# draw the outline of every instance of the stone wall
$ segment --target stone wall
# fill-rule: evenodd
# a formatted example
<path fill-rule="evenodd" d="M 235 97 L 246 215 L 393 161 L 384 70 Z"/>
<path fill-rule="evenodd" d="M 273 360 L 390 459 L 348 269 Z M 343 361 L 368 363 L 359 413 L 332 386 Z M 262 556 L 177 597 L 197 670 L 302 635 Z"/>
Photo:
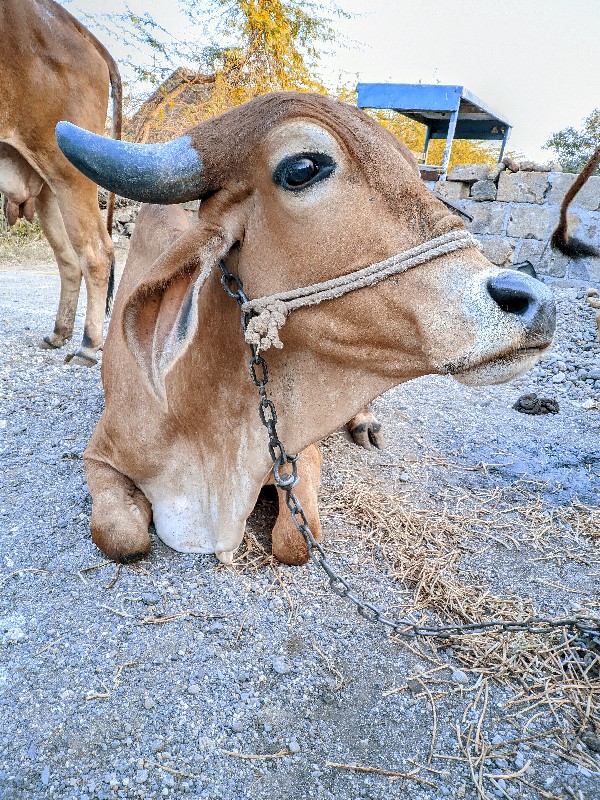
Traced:
<path fill-rule="evenodd" d="M 588 258 L 575 262 L 549 248 L 548 240 L 558 221 L 560 206 L 566 192 L 576 178 L 575 174 L 545 171 L 541 169 L 510 171 L 499 166 L 491 173 L 486 165 L 460 165 L 451 172 L 445 182 L 434 184 L 434 191 L 440 196 L 452 202 L 474 218 L 466 225 L 479 241 L 486 256 L 496 265 L 505 266 L 529 260 L 541 275 L 600 284 L 600 258 Z M 569 209 L 569 232 L 600 249 L 600 176 L 592 176 L 576 196 Z"/>

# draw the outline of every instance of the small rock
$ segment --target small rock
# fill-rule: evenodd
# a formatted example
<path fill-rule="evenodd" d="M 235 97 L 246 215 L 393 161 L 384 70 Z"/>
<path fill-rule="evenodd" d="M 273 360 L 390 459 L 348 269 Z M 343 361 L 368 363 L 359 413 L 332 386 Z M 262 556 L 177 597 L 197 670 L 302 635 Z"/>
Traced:
<path fill-rule="evenodd" d="M 591 750 L 596 753 L 600 753 L 600 735 L 591 730 L 585 732 L 581 738 L 585 745 Z"/>
<path fill-rule="evenodd" d="M 188 692 L 193 695 L 198 695 L 201 691 L 201 687 L 197 684 L 193 683 L 195 684 L 192 684 L 188 685 Z"/>
<path fill-rule="evenodd" d="M 464 671 L 460 670 L 455 670 L 452 674 L 451 678 L 453 682 L 455 682 L 464 685 L 468 685 L 470 681 L 469 677 Z"/>
<path fill-rule="evenodd" d="M 295 754 L 299 752 L 301 750 L 300 746 L 296 740 L 292 739 L 288 744 L 288 749 L 289 749 L 291 753 Z"/>
<path fill-rule="evenodd" d="M 159 595 L 155 593 L 143 593 L 142 596 L 142 602 L 146 605 L 154 605 L 160 603 L 161 599 Z"/>
<path fill-rule="evenodd" d="M 145 783 L 148 778 L 148 770 L 146 769 L 139 769 L 136 775 L 135 779 L 136 783 Z"/>
<path fill-rule="evenodd" d="M 471 199 L 478 201 L 492 201 L 496 199 L 497 191 L 496 183 L 490 180 L 482 180 L 474 183 L 471 188 Z"/>
<path fill-rule="evenodd" d="M 48 785 L 50 774 L 50 770 L 49 766 L 45 766 L 42 771 L 40 778 L 43 785 L 46 786 Z"/>
<path fill-rule="evenodd" d="M 289 665 L 285 662 L 283 658 L 277 657 L 272 658 L 272 667 L 273 671 L 277 674 L 282 675 L 289 673 L 290 669 Z"/>
<path fill-rule="evenodd" d="M 554 383 L 560 383 L 564 382 L 565 378 L 565 373 L 561 371 L 558 372 L 558 373 L 553 376 L 552 381 Z"/>

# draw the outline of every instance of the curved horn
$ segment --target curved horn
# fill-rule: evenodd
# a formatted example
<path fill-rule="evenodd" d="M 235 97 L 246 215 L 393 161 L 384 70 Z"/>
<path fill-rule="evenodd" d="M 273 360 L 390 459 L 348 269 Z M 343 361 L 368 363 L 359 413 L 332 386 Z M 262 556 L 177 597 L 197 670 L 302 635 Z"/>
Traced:
<path fill-rule="evenodd" d="M 77 169 L 100 186 L 123 197 L 148 203 L 169 204 L 184 202 L 200 197 L 205 190 L 201 157 L 192 145 L 190 136 L 183 136 L 166 143 L 146 145 L 114 140 L 89 132 L 63 120 L 56 125 L 56 139 L 63 154 Z"/>

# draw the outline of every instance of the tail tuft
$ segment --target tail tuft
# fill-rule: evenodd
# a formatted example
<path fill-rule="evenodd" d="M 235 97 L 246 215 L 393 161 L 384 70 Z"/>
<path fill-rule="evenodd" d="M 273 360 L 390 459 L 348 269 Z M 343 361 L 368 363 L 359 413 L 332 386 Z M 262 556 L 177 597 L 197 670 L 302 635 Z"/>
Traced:
<path fill-rule="evenodd" d="M 551 240 L 551 246 L 573 260 L 579 260 L 588 257 L 600 257 L 600 251 L 596 247 L 573 236 L 569 236 L 565 239 L 558 230 L 553 233 Z"/>
<path fill-rule="evenodd" d="M 110 269 L 106 300 L 105 313 L 107 320 L 110 316 L 112 311 L 114 298 L 115 278 L 115 259 L 113 255 Z"/>

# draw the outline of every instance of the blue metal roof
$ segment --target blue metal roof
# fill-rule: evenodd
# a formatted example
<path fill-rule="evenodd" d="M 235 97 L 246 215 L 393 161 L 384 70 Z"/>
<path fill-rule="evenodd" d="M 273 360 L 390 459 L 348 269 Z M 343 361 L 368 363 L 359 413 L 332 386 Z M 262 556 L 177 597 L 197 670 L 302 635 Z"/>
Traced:
<path fill-rule="evenodd" d="M 403 84 L 383 83 L 359 83 L 357 87 L 359 108 L 392 109 L 428 126 L 431 138 L 447 138 L 451 114 L 457 113 L 456 126 L 454 138 L 493 140 L 503 140 L 511 127 L 511 123 L 499 115 L 472 93 L 463 86 L 450 85 Z"/>

